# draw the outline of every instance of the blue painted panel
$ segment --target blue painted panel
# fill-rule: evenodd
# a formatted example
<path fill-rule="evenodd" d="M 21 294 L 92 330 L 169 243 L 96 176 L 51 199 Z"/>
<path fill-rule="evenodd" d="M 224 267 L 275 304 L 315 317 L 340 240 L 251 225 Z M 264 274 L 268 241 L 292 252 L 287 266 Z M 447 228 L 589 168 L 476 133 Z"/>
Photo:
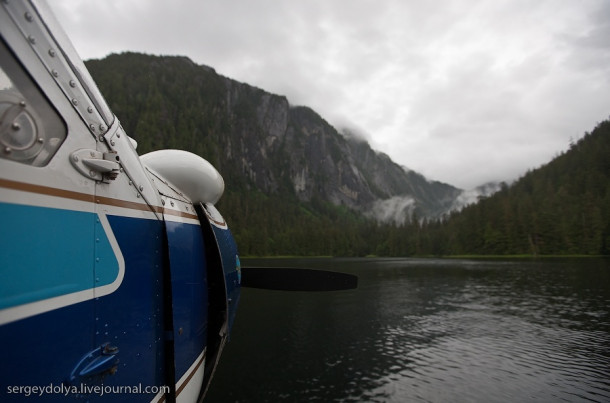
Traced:
<path fill-rule="evenodd" d="M 3 229 L 0 234 L 0 276 L 3 280 L 0 284 L 0 309 L 6 308 L 90 289 L 112 283 L 117 277 L 119 270 L 118 263 L 102 227 L 98 232 L 97 256 L 95 255 L 94 234 L 97 215 L 92 213 L 41 207 L 0 203 L 0 219 L 3 224 Z M 95 257 L 101 257 L 95 269 L 94 264 Z M 94 277 L 94 270 L 97 272 L 97 283 Z"/>
<path fill-rule="evenodd" d="M 208 300 L 207 269 L 203 239 L 200 226 L 191 224 L 166 221 L 166 226 L 169 249 L 169 255 L 171 267 L 174 327 L 176 376 L 177 380 L 183 375 L 203 350 L 207 343 Z"/>
<path fill-rule="evenodd" d="M 122 252 L 125 262 L 125 276 L 120 288 L 112 294 L 98 299 L 96 303 L 95 326 L 95 345 L 101 345 L 107 343 L 119 349 L 118 357 L 120 361 L 117 374 L 104 378 L 104 385 L 111 386 L 141 385 L 146 386 L 160 385 L 164 383 L 163 291 L 163 265 L 167 258 L 163 222 L 159 221 L 117 216 L 107 216 L 108 220 Z M 153 394 L 141 395 L 126 394 L 107 396 L 89 396 L 90 401 L 151 401 Z"/>
<path fill-rule="evenodd" d="M 106 343 L 118 348 L 119 367 L 116 374 L 97 380 L 107 387 L 143 385 L 142 387 L 160 385 L 164 383 L 163 322 L 163 262 L 167 259 L 163 223 L 159 221 L 113 216 L 107 217 L 125 261 L 125 276 L 118 290 L 104 297 L 79 303 L 0 326 L 0 339 L 5 347 L 0 365 L 0 402 L 19 402 L 29 399 L 22 394 L 7 394 L 7 386 L 58 386 L 65 382 L 84 354 Z M 64 263 L 46 262 L 44 266 L 61 274 L 83 266 L 70 252 L 74 249 L 88 247 L 91 254 L 76 255 L 87 261 L 91 285 L 93 281 L 93 261 L 94 237 L 95 219 L 95 214 L 67 214 L 68 220 L 60 223 L 52 211 L 53 219 L 44 223 L 58 227 L 49 229 L 51 236 L 44 240 L 58 248 L 50 258 L 58 259 Z M 124 394 L 67 396 L 60 394 L 45 394 L 35 401 L 101 401 L 150 402 L 154 394 Z M 82 239 L 72 239 L 73 244 L 64 243 L 66 239 L 58 239 L 61 232 L 69 229 L 79 232 Z M 18 231 L 21 240 L 32 233 L 44 232 L 27 224 Z M 102 251 L 110 245 L 100 238 L 100 261 L 107 260 L 111 255 Z M 48 215 L 35 213 L 27 216 L 40 223 Z M 79 230 L 74 221 L 91 228 L 87 231 Z M 25 262 L 30 265 L 36 258 L 25 257 Z M 3 256 L 18 256 L 12 251 Z M 74 220 L 78 215 L 83 221 Z M 18 261 L 12 260 L 23 270 Z M 8 238 L 3 234 L 3 243 Z M 104 281 L 111 281 L 109 275 Z"/>
<path fill-rule="evenodd" d="M 90 300 L 56 310 L 0 326 L 0 339 L 4 347 L 0 364 L 0 402 L 22 402 L 27 400 L 46 401 L 66 401 L 66 397 L 60 394 L 46 394 L 41 397 L 27 397 L 22 394 L 8 393 L 8 387 L 21 386 L 47 386 L 52 384 L 58 386 L 66 380 L 83 353 L 93 349 L 94 319 L 94 301 Z"/>

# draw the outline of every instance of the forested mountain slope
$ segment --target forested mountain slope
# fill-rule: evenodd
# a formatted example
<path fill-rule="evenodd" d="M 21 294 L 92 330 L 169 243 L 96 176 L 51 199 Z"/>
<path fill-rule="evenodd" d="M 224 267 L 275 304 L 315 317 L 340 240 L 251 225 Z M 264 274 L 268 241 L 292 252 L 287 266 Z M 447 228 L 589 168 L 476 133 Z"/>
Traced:
<path fill-rule="evenodd" d="M 185 57 L 165 57 L 126 53 L 87 62 L 87 66 L 127 133 L 138 141 L 140 154 L 163 148 L 179 148 L 197 153 L 212 162 L 222 174 L 227 186 L 219 206 L 232 228 L 242 255 L 364 255 L 371 254 L 396 256 L 466 254 L 610 254 L 610 123 L 606 121 L 548 164 L 525 174 L 521 179 L 492 196 L 457 213 L 446 214 L 455 204 L 462 191 L 449 185 L 427 180 L 421 175 L 398 166 L 386 155 L 375 152 L 367 143 L 343 136 L 314 111 L 305 107 L 292 107 L 285 98 L 219 75 L 211 68 L 197 65 Z M 408 219 L 381 223 L 371 218 L 371 211 Z"/>
<path fill-rule="evenodd" d="M 374 202 L 399 196 L 413 199 L 412 210 L 421 216 L 432 217 L 447 211 L 461 191 L 450 185 L 430 181 L 397 165 L 386 155 L 373 151 L 366 142 L 353 141 L 338 133 L 336 129 L 310 108 L 290 106 L 286 98 L 219 75 L 211 68 L 197 65 L 186 58 L 124 53 L 111 55 L 101 60 L 89 60 L 86 65 L 128 134 L 138 141 L 140 154 L 163 148 L 178 148 L 191 151 L 209 160 L 222 174 L 230 191 L 259 191 L 269 196 L 292 197 L 307 203 L 317 200 L 337 206 L 344 206 L 361 212 L 370 210 Z"/>
<path fill-rule="evenodd" d="M 499 192 L 490 197 L 451 215 L 449 219 L 441 223 L 435 222 L 428 223 L 420 230 L 420 253 L 453 254 L 586 254 L 591 255 L 610 254 L 610 121 L 606 120 L 598 125 L 591 133 L 587 133 L 567 151 L 547 164 L 526 174 L 511 186 L 506 186 Z"/>

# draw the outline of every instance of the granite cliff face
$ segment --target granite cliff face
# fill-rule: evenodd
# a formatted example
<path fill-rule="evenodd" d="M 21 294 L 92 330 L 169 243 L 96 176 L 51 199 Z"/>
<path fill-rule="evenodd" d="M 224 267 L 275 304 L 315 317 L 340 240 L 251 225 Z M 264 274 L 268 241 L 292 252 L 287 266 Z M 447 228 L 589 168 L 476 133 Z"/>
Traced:
<path fill-rule="evenodd" d="M 86 62 L 103 94 L 129 134 L 140 142 L 139 153 L 162 148 L 183 148 L 198 153 L 218 167 L 228 185 L 269 194 L 290 194 L 302 201 L 321 200 L 371 214 L 382 220 L 399 222 L 413 212 L 419 217 L 436 217 L 448 211 L 462 191 L 444 183 L 428 181 L 421 175 L 397 165 L 387 155 L 374 151 L 367 143 L 340 133 L 309 107 L 291 106 L 286 98 L 219 75 L 211 68 L 197 65 L 185 57 L 163 57 L 128 53 Z"/>

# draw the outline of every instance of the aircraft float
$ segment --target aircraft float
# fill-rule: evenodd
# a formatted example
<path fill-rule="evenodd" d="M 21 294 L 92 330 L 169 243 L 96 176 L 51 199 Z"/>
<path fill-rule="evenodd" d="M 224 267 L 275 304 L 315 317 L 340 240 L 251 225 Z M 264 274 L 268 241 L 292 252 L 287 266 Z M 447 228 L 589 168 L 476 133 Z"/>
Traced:
<path fill-rule="evenodd" d="M 203 399 L 233 324 L 242 286 L 301 291 L 356 288 L 357 278 L 348 274 L 297 269 L 247 268 L 240 266 L 237 247 L 225 220 L 215 206 L 224 191 L 224 181 L 218 171 L 202 157 L 181 150 L 161 150 L 138 156 L 136 142 L 124 131 L 46 3 L 35 0 L 1 0 L 0 5 L 0 275 L 0 340 L 3 350 L 0 367 L 1 401 L 22 401 L 33 396 L 46 401 L 107 401 L 191 402 Z"/>

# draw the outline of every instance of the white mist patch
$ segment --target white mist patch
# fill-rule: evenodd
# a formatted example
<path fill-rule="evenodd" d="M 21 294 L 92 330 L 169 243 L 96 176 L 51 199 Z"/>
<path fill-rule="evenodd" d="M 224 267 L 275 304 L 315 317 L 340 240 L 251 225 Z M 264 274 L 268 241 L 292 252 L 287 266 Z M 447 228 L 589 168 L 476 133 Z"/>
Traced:
<path fill-rule="evenodd" d="M 379 222 L 388 223 L 404 224 L 406 219 L 411 217 L 412 213 L 415 208 L 415 200 L 409 196 L 395 196 L 384 200 L 378 200 L 373 203 L 372 210 L 366 215 L 368 215 L 374 218 Z"/>
<path fill-rule="evenodd" d="M 338 126 L 334 126 L 339 128 L 338 133 L 343 136 L 347 140 L 354 140 L 361 143 L 364 142 L 369 144 L 369 139 L 372 137 L 366 133 L 363 129 L 358 128 L 352 124 L 341 124 Z"/>
<path fill-rule="evenodd" d="M 501 189 L 501 183 L 491 182 L 486 184 L 479 186 L 473 189 L 465 190 L 456 198 L 450 210 L 453 211 L 460 211 L 465 207 L 469 205 L 477 203 L 480 199 L 488 197 L 492 195 Z"/>

